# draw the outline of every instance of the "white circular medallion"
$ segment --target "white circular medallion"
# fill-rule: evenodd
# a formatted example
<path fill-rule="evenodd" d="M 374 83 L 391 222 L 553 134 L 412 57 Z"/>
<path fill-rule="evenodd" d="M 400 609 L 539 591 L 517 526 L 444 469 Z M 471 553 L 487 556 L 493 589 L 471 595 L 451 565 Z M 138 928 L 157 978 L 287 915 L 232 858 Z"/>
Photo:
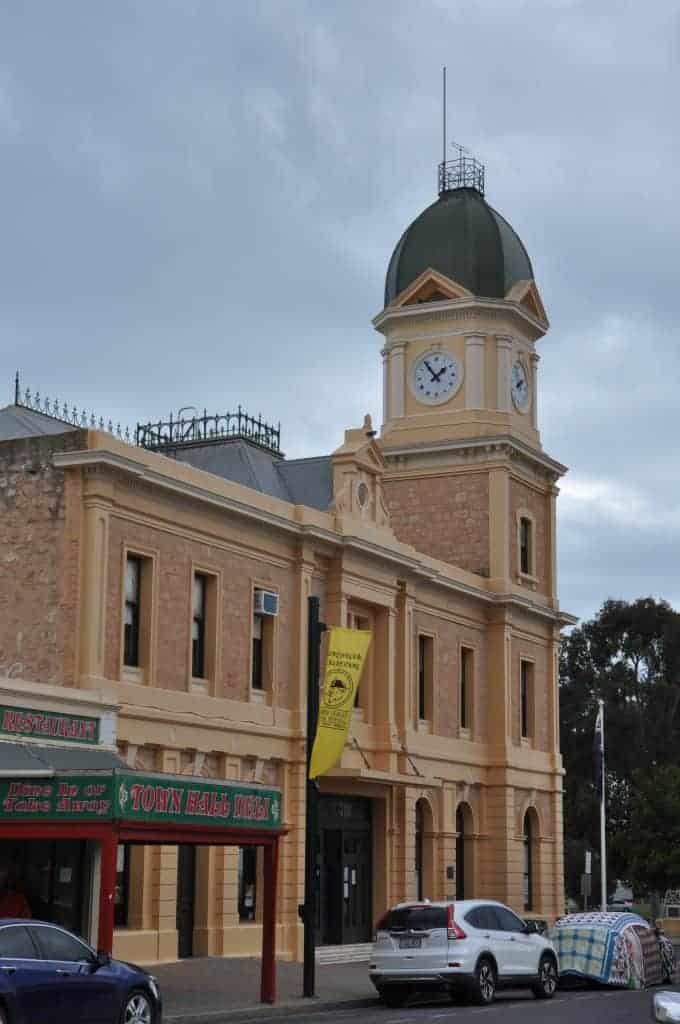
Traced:
<path fill-rule="evenodd" d="M 411 376 L 411 387 L 413 392 L 420 401 L 426 404 L 435 405 L 445 402 L 454 396 L 462 383 L 462 367 L 456 358 L 450 353 L 442 349 L 438 349 L 426 353 L 418 358 L 413 365 Z"/>

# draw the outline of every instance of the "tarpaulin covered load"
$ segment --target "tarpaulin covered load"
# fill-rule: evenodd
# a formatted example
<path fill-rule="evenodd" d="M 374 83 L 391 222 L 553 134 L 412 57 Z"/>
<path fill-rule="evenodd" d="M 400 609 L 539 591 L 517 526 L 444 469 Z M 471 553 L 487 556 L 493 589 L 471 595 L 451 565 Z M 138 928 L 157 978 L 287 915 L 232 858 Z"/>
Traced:
<path fill-rule="evenodd" d="M 558 955 L 561 975 L 584 978 L 605 984 L 638 989 L 660 983 L 667 975 L 667 967 L 662 962 L 660 943 L 654 931 L 644 919 L 633 913 L 597 912 L 586 912 L 565 916 L 557 921 L 550 934 Z"/>

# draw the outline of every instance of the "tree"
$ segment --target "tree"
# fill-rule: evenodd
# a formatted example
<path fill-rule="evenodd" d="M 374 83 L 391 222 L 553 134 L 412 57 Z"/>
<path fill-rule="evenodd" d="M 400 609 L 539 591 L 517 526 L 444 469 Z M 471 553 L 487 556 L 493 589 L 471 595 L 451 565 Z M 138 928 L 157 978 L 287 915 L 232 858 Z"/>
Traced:
<path fill-rule="evenodd" d="M 631 811 L 636 785 L 657 767 L 676 762 L 680 748 L 680 616 L 667 603 L 650 597 L 631 602 L 608 600 L 595 618 L 572 631 L 563 643 L 560 666 L 561 742 L 565 766 L 565 828 L 568 878 L 581 877 L 582 865 L 570 863 L 575 851 L 583 850 L 582 843 L 596 851 L 599 847 L 599 812 L 594 790 L 592 748 L 597 699 L 605 702 L 605 732 L 607 771 L 607 813 L 610 842 L 609 877 L 629 878 L 630 870 L 626 839 L 631 835 Z"/>
<path fill-rule="evenodd" d="M 633 885 L 642 891 L 663 894 L 667 888 L 677 888 L 680 883 L 680 768 L 676 765 L 666 765 L 635 774 L 630 810 L 630 827 L 626 842 L 626 853 L 629 869 L 628 876 Z"/>

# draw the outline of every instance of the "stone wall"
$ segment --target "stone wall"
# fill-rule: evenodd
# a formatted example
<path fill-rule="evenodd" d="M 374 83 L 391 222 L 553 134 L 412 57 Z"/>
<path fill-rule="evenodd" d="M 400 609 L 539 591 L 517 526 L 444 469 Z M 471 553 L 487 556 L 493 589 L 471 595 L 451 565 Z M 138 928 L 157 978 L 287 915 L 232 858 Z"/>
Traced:
<path fill-rule="evenodd" d="M 487 473 L 461 473 L 454 475 L 385 480 L 383 485 L 392 528 L 399 539 L 426 554 L 480 575 L 489 575 L 489 489 Z"/>
<path fill-rule="evenodd" d="M 80 525 L 80 473 L 59 471 L 51 465 L 54 452 L 84 448 L 85 432 L 75 431 L 60 435 L 0 442 L 0 674 L 41 682 L 74 686 L 77 672 L 77 633 L 79 590 Z"/>

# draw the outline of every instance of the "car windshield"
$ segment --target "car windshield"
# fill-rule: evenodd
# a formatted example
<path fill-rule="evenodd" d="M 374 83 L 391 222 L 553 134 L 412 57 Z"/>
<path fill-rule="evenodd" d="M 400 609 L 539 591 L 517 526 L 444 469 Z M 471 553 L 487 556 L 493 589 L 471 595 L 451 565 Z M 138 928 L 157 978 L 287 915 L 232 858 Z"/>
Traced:
<path fill-rule="evenodd" d="M 440 907 L 416 905 L 392 909 L 384 918 L 381 925 L 382 930 L 392 931 L 417 930 L 426 930 L 438 928 L 446 928 L 448 923 L 447 907 Z"/>

